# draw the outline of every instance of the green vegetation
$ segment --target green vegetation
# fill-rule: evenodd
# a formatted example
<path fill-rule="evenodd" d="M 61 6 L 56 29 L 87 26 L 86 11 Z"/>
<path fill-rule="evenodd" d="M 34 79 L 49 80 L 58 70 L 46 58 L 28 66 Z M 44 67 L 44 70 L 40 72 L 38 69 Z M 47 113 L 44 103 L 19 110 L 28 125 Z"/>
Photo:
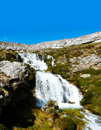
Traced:
<path fill-rule="evenodd" d="M 79 73 L 75 73 L 71 79 L 68 80 L 70 81 L 76 85 L 80 89 L 84 96 L 83 101 L 82 99 L 81 104 L 86 106 L 86 108 L 90 110 L 94 113 L 99 114 L 97 115 L 101 115 L 101 100 L 100 102 L 101 98 L 101 70 L 94 70 L 91 68 L 92 69 L 85 70 Z M 80 75 L 86 73 L 84 72 L 91 74 L 91 77 L 87 78 L 80 78 Z"/>
<path fill-rule="evenodd" d="M 58 130 L 56 129 L 61 130 L 68 130 L 66 129 L 71 130 L 76 130 L 78 128 L 82 128 L 82 126 L 84 126 L 86 122 L 85 122 L 81 119 L 85 117 L 78 111 L 80 110 L 73 109 L 75 110 L 69 109 L 65 109 L 67 110 L 62 110 L 62 112 L 57 115 L 52 115 L 52 113 L 48 114 L 48 115 L 44 112 L 40 111 L 34 115 L 36 116 L 35 125 L 34 124 L 33 129 L 39 130 L 37 129 L 44 130 L 54 130 L 52 129 Z M 68 115 L 65 117 L 63 117 L 63 114 Z M 49 120 L 50 119 L 52 120 Z"/>
<path fill-rule="evenodd" d="M 47 102 L 48 107 L 54 107 L 56 103 L 56 101 L 50 100 Z"/>
<path fill-rule="evenodd" d="M 17 52 L 11 50 L 7 51 L 9 50 L 4 50 L 0 48 L 0 61 L 7 60 L 12 61 L 10 62 L 17 61 L 22 62 L 22 61 L 21 57 L 17 54 Z"/>
<path fill-rule="evenodd" d="M 65 109 L 62 111 L 62 113 L 61 113 L 62 116 L 64 114 L 67 115 L 67 117 L 65 117 L 66 118 L 69 119 L 68 123 L 72 121 L 74 126 L 76 126 L 77 129 L 79 127 L 79 128 L 82 128 L 83 126 L 85 126 L 86 122 L 82 120 L 85 117 L 81 114 L 78 109 Z M 72 129 L 74 130 L 71 126 L 70 130 L 72 130 Z M 64 119 L 64 117 L 62 117 Z M 67 128 L 69 129 L 68 127 Z M 70 125 L 68 124 L 68 125 Z M 72 126 L 72 125 L 71 125 Z"/>

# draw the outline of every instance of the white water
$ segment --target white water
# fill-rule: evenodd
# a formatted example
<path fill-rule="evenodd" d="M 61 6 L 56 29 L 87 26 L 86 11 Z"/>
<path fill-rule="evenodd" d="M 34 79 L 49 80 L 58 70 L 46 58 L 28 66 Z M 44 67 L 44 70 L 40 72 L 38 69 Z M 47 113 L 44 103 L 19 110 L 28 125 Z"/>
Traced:
<path fill-rule="evenodd" d="M 55 66 L 55 58 L 54 60 L 53 56 L 47 55 L 47 59 L 51 59 L 50 58 L 52 59 L 51 65 L 54 66 Z"/>
<path fill-rule="evenodd" d="M 51 99 L 57 101 L 57 102 L 59 106 L 59 108 L 81 108 L 80 103 L 80 102 L 82 99 L 82 95 L 79 91 L 75 86 L 71 84 L 60 76 L 61 75 L 54 75 L 50 73 L 46 73 L 38 71 L 36 74 L 36 94 L 38 98 L 38 105 L 41 106 L 48 102 Z M 71 104 L 72 102 L 74 104 Z M 71 103 L 69 103 L 70 101 Z"/>
<path fill-rule="evenodd" d="M 39 70 L 44 71 L 42 70 L 47 70 L 47 66 L 45 62 L 44 64 L 44 61 L 42 57 L 42 62 L 40 59 L 38 54 L 28 53 L 19 53 L 19 55 L 23 58 L 23 62 L 31 65 L 35 70 Z"/>
<path fill-rule="evenodd" d="M 101 123 L 98 123 L 98 121 L 101 122 L 99 118 L 100 117 L 91 113 L 87 110 L 84 111 L 86 112 L 81 112 L 84 116 L 86 118 L 82 119 L 87 122 L 87 123 L 83 130 L 101 130 Z"/>
<path fill-rule="evenodd" d="M 71 84 L 60 76 L 61 75 L 53 75 L 52 73 L 48 73 L 42 72 L 42 71 L 47 69 L 47 67 L 46 63 L 44 63 L 43 59 L 42 61 L 40 60 L 38 55 L 37 54 L 23 53 L 24 54 L 19 53 L 22 58 L 23 58 L 24 62 L 29 64 L 35 69 L 40 71 L 37 71 L 36 76 L 36 89 L 37 101 L 37 105 L 40 106 L 44 105 L 45 103 L 51 99 L 54 100 L 56 100 L 60 108 L 82 108 L 81 104 L 80 106 L 80 101 L 81 101 L 83 97 L 81 93 L 76 86 L 75 86 Z M 101 123 L 98 123 L 97 120 L 99 117 L 95 115 L 90 113 L 88 110 L 83 110 L 86 112 L 81 112 L 85 117 L 86 118 L 82 119 L 88 122 L 84 128 L 82 129 L 85 130 L 101 130 Z"/>

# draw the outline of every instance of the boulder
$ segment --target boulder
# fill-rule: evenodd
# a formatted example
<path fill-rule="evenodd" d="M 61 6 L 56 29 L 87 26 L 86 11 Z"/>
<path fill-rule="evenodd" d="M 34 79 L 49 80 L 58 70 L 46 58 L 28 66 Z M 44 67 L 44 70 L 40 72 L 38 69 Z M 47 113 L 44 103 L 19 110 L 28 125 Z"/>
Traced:
<path fill-rule="evenodd" d="M 80 76 L 82 78 L 86 78 L 90 77 L 90 74 L 84 74 Z"/>

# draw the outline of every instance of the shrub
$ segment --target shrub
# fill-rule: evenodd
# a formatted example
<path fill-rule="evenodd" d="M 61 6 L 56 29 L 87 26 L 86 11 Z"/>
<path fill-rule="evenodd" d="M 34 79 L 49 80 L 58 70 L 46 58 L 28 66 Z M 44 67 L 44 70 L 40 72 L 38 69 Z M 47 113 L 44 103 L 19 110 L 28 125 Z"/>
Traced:
<path fill-rule="evenodd" d="M 49 100 L 47 103 L 48 107 L 54 107 L 56 103 L 57 102 L 53 100 Z"/>

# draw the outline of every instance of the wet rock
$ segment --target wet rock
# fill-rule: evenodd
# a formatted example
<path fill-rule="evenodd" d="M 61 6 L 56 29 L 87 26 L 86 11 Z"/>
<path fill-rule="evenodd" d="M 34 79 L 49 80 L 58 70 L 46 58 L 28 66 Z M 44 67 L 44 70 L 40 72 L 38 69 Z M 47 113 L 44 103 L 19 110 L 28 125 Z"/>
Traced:
<path fill-rule="evenodd" d="M 68 103 L 73 104 L 75 104 L 75 102 L 68 101 Z"/>

